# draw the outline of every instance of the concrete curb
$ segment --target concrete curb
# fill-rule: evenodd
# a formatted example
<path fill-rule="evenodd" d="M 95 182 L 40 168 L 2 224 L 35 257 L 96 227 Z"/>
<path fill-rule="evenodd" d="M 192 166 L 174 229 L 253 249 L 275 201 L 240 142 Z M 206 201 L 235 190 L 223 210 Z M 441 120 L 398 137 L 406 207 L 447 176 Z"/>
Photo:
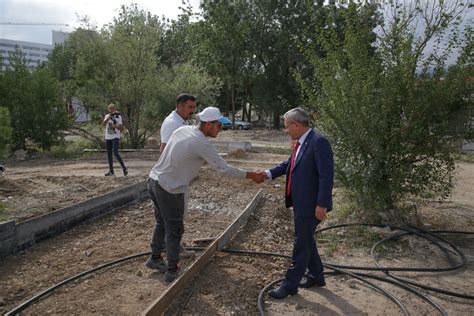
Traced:
<path fill-rule="evenodd" d="M 252 149 L 252 145 L 251 142 L 247 141 L 222 141 L 212 140 L 211 142 L 219 151 L 223 151 L 229 153 L 240 149 L 241 150 L 248 151 Z"/>
<path fill-rule="evenodd" d="M 57 210 L 53 212 L 18 223 L 11 221 L 0 223 L 0 257 L 5 256 L 12 253 L 26 248 L 44 239 L 49 238 L 67 230 L 76 225 L 90 219 L 96 218 L 143 199 L 148 196 L 146 181 L 131 185 L 109 193 Z"/>

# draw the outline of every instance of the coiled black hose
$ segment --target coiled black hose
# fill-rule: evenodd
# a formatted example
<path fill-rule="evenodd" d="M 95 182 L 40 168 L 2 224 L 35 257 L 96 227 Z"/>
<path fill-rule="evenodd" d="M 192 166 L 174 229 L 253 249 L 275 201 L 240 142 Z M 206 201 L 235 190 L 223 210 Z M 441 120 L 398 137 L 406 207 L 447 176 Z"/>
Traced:
<path fill-rule="evenodd" d="M 449 291 L 420 284 L 397 277 L 389 273 L 391 271 L 406 271 L 429 272 L 449 271 L 460 268 L 466 264 L 466 259 L 463 253 L 454 245 L 434 234 L 474 234 L 474 232 L 448 231 L 433 231 L 429 232 L 417 229 L 410 229 L 387 225 L 380 225 L 361 223 L 354 223 L 350 224 L 342 224 L 319 229 L 314 233 L 319 233 L 327 230 L 350 226 L 358 226 L 377 227 L 395 229 L 400 230 L 405 232 L 383 239 L 375 244 L 371 250 L 372 257 L 377 267 L 339 265 L 331 263 L 323 263 L 324 266 L 335 272 L 325 272 L 326 275 L 343 274 L 349 275 L 358 279 L 385 295 L 398 305 L 402 312 L 408 315 L 408 312 L 401 302 L 389 292 L 364 279 L 365 278 L 372 278 L 393 284 L 405 289 L 417 295 L 426 301 L 439 311 L 443 315 L 447 315 L 446 311 L 429 297 L 415 288 L 407 284 L 439 293 L 469 299 L 474 299 L 471 295 Z M 438 239 L 452 248 L 454 253 L 461 257 L 461 262 L 454 267 L 433 269 L 427 268 L 413 268 L 385 267 L 379 266 L 373 254 L 377 246 L 384 242 L 409 234 L 413 234 L 429 240 L 438 246 L 443 250 L 447 250 L 441 245 L 434 238 Z M 149 252 L 141 253 L 121 258 L 82 272 L 71 277 L 39 293 L 6 313 L 5 316 L 16 315 L 28 307 L 59 288 L 73 281 L 104 268 L 143 256 L 151 254 Z M 223 252 L 267 256 L 273 256 L 287 258 L 291 258 L 287 254 L 238 249 L 224 249 Z M 279 279 L 265 286 L 261 291 L 258 297 L 258 307 L 261 314 L 265 314 L 264 302 L 263 297 L 270 287 L 284 280 Z M 386 278 L 370 274 L 350 272 L 345 270 L 355 270 L 380 271 L 384 272 L 393 279 Z M 199 251 L 206 249 L 203 247 L 186 247 L 186 249 Z"/>

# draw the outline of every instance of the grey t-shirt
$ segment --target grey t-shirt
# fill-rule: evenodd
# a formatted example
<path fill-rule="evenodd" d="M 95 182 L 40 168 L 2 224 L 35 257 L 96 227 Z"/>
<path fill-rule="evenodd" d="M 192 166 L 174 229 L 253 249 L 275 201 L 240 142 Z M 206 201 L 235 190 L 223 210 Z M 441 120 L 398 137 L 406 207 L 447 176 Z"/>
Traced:
<path fill-rule="evenodd" d="M 151 171 L 149 177 L 155 180 L 168 192 L 174 194 L 182 193 L 186 192 L 192 179 L 196 177 L 201 166 L 207 161 L 211 168 L 225 175 L 238 178 L 246 178 L 246 171 L 229 165 L 218 153 L 216 149 L 204 135 L 196 126 L 184 126 L 176 130 L 172 135 L 158 161 Z"/>

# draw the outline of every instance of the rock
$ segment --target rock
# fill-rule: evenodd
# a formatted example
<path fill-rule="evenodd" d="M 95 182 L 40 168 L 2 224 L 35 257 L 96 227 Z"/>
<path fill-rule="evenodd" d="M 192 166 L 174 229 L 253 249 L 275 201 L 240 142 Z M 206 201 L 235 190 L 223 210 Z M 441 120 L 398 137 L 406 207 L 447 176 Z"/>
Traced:
<path fill-rule="evenodd" d="M 141 270 L 139 270 L 136 272 L 136 276 L 141 277 L 143 276 L 143 274 Z"/>
<path fill-rule="evenodd" d="M 353 280 L 351 280 L 348 285 L 349 285 L 349 288 L 354 289 L 359 289 L 357 285 L 357 282 Z"/>
<path fill-rule="evenodd" d="M 16 150 L 13 154 L 16 160 L 22 161 L 26 160 L 27 155 L 27 151 L 23 149 L 18 149 L 20 150 Z"/>
<path fill-rule="evenodd" d="M 141 294 L 138 296 L 138 300 L 143 300 L 144 298 L 145 297 Z"/>
<path fill-rule="evenodd" d="M 0 306 L 5 306 L 6 304 L 5 299 L 2 297 L 0 297 Z"/>

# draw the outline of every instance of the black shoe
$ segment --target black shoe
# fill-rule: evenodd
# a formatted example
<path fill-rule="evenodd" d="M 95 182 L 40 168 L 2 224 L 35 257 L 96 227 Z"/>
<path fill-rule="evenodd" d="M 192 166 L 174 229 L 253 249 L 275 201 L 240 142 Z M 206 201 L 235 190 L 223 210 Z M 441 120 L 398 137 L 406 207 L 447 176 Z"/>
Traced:
<path fill-rule="evenodd" d="M 126 167 L 123 171 L 124 176 L 127 176 L 128 174 L 128 170 Z"/>
<path fill-rule="evenodd" d="M 304 288 L 310 288 L 315 286 L 318 287 L 323 287 L 327 284 L 326 283 L 323 279 L 323 281 L 319 281 L 314 278 L 307 276 L 299 283 L 299 287 Z"/>
<path fill-rule="evenodd" d="M 274 289 L 268 292 L 268 295 L 273 298 L 277 299 L 281 299 L 285 298 L 290 295 L 294 295 L 297 294 L 298 290 L 296 289 L 290 290 L 282 286 L 278 287 L 280 288 Z"/>
<path fill-rule="evenodd" d="M 115 174 L 114 173 L 109 171 L 110 172 L 108 172 L 103 176 L 115 176 Z"/>

